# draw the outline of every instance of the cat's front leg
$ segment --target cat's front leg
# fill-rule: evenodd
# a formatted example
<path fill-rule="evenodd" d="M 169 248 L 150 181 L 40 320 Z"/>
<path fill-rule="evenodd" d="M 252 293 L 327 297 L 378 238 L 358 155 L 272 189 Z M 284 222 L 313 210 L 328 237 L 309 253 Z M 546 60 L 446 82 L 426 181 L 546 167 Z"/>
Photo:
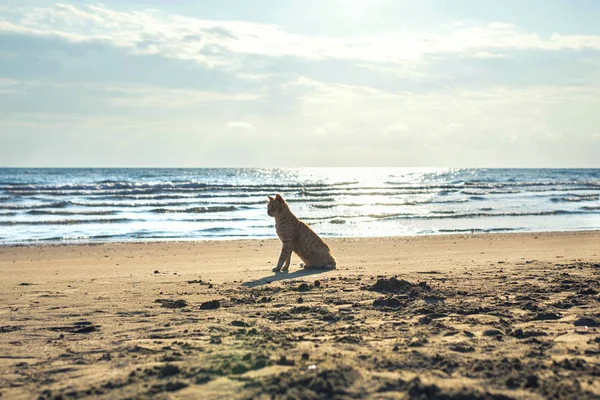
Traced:
<path fill-rule="evenodd" d="M 290 252 L 288 257 L 285 262 L 282 268 L 282 271 L 288 271 L 291 261 L 292 252 Z"/>
<path fill-rule="evenodd" d="M 292 247 L 291 243 L 283 243 L 281 252 L 277 265 L 273 270 L 274 272 L 278 272 L 282 270 L 282 268 L 286 263 L 286 268 L 283 268 L 286 272 L 288 267 L 289 269 L 289 262 L 285 262 L 291 259 Z"/>

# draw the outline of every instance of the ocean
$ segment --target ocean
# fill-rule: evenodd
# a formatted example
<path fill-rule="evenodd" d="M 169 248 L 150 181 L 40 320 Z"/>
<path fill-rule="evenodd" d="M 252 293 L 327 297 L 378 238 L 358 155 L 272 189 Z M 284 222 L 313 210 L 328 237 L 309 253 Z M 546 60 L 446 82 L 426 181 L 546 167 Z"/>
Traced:
<path fill-rule="evenodd" d="M 47 243 L 263 238 L 275 238 L 274 221 L 266 213 L 267 195 L 281 194 L 288 202 L 293 212 L 323 237 L 364 237 L 445 234 L 449 233 L 570 231 L 600 229 L 600 169 L 493 169 L 403 168 L 195 169 L 24 169 L 0 168 L 0 245 Z"/>

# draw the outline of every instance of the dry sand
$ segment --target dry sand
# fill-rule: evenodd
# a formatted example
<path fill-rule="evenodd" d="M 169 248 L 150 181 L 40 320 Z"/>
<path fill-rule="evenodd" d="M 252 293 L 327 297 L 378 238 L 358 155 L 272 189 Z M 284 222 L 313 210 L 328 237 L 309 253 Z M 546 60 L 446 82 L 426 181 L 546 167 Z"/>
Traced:
<path fill-rule="evenodd" d="M 302 271 L 295 265 L 287 275 L 270 272 L 281 245 L 275 240 L 261 240 L 14 247 L 0 247 L 0 397 L 8 399 L 101 397 L 105 398 L 378 398 L 483 399 L 600 398 L 600 283 L 600 232 L 474 235 L 405 238 L 341 239 L 329 241 L 340 265 L 333 271 Z"/>

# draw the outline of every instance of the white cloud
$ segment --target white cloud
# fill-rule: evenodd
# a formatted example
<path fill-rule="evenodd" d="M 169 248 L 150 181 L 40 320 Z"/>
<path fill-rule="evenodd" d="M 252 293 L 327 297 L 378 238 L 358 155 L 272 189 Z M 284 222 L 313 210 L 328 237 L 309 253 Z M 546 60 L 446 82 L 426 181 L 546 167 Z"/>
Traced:
<path fill-rule="evenodd" d="M 345 38 L 301 35 L 287 32 L 275 25 L 237 21 L 221 21 L 200 19 L 168 14 L 152 10 L 125 12 L 112 10 L 103 6 L 77 6 L 60 4 L 51 7 L 21 8 L 10 12 L 16 22 L 0 19 L 0 31 L 59 37 L 72 41 L 100 40 L 128 49 L 133 53 L 159 54 L 165 57 L 195 61 L 205 66 L 216 67 L 239 68 L 240 58 L 246 55 L 258 55 L 270 57 L 290 56 L 313 60 L 334 59 L 363 61 L 375 63 L 404 63 L 418 61 L 428 54 L 443 53 L 472 54 L 478 58 L 502 57 L 501 51 L 515 49 L 564 50 L 578 50 L 586 48 L 600 50 L 600 36 L 586 35 L 566 35 L 554 34 L 546 38 L 525 31 L 512 24 L 493 22 L 485 26 L 469 26 L 464 24 L 448 26 L 443 33 L 411 32 L 402 31 L 370 35 L 354 38 Z M 0 17 L 8 12 L 0 9 Z"/>
<path fill-rule="evenodd" d="M 157 87 L 109 87 L 103 88 L 107 92 L 121 92 L 127 95 L 127 97 L 114 97 L 110 99 L 111 103 L 121 106 L 138 108 L 143 107 L 169 109 L 189 108 L 206 104 L 214 104 L 223 101 L 242 101 L 253 100 L 259 98 L 260 94 L 233 94 L 192 90 L 168 89 Z"/>
<path fill-rule="evenodd" d="M 327 130 L 324 127 L 320 126 L 315 129 L 315 134 L 319 135 L 323 135 L 327 134 Z"/>
<path fill-rule="evenodd" d="M 512 30 L 516 28 L 516 27 L 514 24 L 498 22 L 493 22 L 489 24 L 488 23 L 488 28 L 492 29 L 503 30 Z"/>
<path fill-rule="evenodd" d="M 480 51 L 470 56 L 471 58 L 482 59 L 495 59 L 508 58 L 508 56 L 504 54 L 490 52 L 484 51 Z"/>
<path fill-rule="evenodd" d="M 358 64 L 357 66 L 365 69 L 388 73 L 394 74 L 398 78 L 405 80 L 416 81 L 420 82 L 431 81 L 440 78 L 440 76 L 425 73 L 418 71 L 418 65 L 405 63 L 403 64 L 385 64 L 365 63 L 363 64 Z"/>
<path fill-rule="evenodd" d="M 0 78 L 0 94 L 12 94 L 17 93 L 17 90 L 15 90 L 14 86 L 16 86 L 18 82 L 16 80 L 10 79 Z"/>
<path fill-rule="evenodd" d="M 261 93 L 226 93 L 188 89 L 172 89 L 159 86 L 130 84 L 122 83 L 118 85 L 107 83 L 77 82 L 58 82 L 48 81 L 4 79 L 0 78 L 0 93 L 27 93 L 31 90 L 39 88 L 68 89 L 76 90 L 80 93 L 91 92 L 95 93 L 96 100 L 110 103 L 119 107 L 173 109 L 190 108 L 210 104 L 217 104 L 224 101 L 244 101 L 255 100 L 261 97 Z M 96 95 L 102 92 L 102 96 Z"/>
<path fill-rule="evenodd" d="M 399 133 L 409 132 L 410 130 L 410 126 L 404 123 L 396 123 L 385 128 L 385 132 L 390 134 Z"/>
<path fill-rule="evenodd" d="M 256 125 L 246 121 L 231 121 L 226 124 L 226 128 L 223 133 L 223 137 L 233 141 L 240 140 L 254 140 L 258 137 L 258 133 Z"/>
<path fill-rule="evenodd" d="M 12 86 L 18 84 L 18 81 L 13 79 L 5 78 L 0 78 L 0 87 L 8 86 Z"/>
<path fill-rule="evenodd" d="M 340 124 L 338 121 L 331 121 L 325 124 L 326 125 L 319 126 L 315 129 L 315 133 L 318 135 L 322 135 L 336 133 L 338 130 L 339 132 Z"/>
<path fill-rule="evenodd" d="M 455 131 L 460 129 L 463 128 L 463 125 L 459 123 L 453 122 L 451 122 L 445 125 L 445 130 L 450 131 Z"/>
<path fill-rule="evenodd" d="M 597 53 L 584 51 L 576 59 L 590 74 L 577 83 L 592 82 L 589 86 L 554 86 L 536 86 L 540 81 L 532 82 L 530 64 L 516 64 L 504 73 L 520 79 L 482 79 L 470 67 L 482 65 L 468 59 L 495 59 L 513 56 L 515 61 L 521 57 L 514 50 L 600 49 L 600 36 L 555 34 L 543 37 L 510 24 L 498 23 L 476 26 L 465 23 L 444 26 L 441 33 L 403 31 L 344 38 L 292 34 L 278 26 L 238 21 L 212 21 L 167 14 L 154 10 L 120 12 L 101 6 L 60 5 L 49 7 L 0 9 L 0 31 L 54 38 L 58 37 L 71 42 L 102 42 L 134 54 L 155 54 L 167 59 L 193 61 L 188 63 L 168 62 L 159 76 L 141 80 L 152 84 L 132 84 L 128 74 L 86 74 L 82 66 L 68 83 L 57 81 L 66 77 L 31 73 L 25 67 L 23 75 L 48 81 L 0 79 L 0 100 L 11 107 L 11 96 L 22 96 L 0 120 L 0 131 L 14 132 L 22 143 L 38 143 L 35 139 L 47 134 L 46 142 L 39 141 L 39 154 L 47 153 L 42 144 L 81 144 L 81 137 L 94 131 L 94 144 L 103 142 L 123 136 L 123 153 L 135 153 L 141 135 L 158 141 L 143 141 L 161 151 L 165 142 L 173 148 L 172 166 L 182 159 L 177 152 L 192 152 L 192 142 L 205 153 L 201 159 L 192 154 L 188 160 L 222 166 L 231 146 L 238 148 L 236 163 L 261 166 L 266 164 L 248 148 L 252 146 L 282 155 L 278 165 L 477 165 L 539 165 L 540 157 L 547 155 L 549 160 L 584 159 L 585 154 L 593 154 L 584 162 L 597 164 L 600 118 L 600 75 L 596 75 Z M 105 56 L 100 51 L 77 57 L 62 57 L 49 53 L 40 55 L 41 62 L 49 61 L 51 66 L 66 64 L 60 73 Z M 172 66 L 189 68 L 193 82 L 165 75 L 180 70 Z M 562 65 L 572 65 L 571 60 L 558 66 L 560 77 L 580 76 Z M 17 153 L 4 144 L 0 142 L 0 155 Z M 56 113 L 47 99 L 64 104 Z M 301 63 L 316 60 L 341 60 L 347 62 Z M 289 154 L 290 145 L 304 150 Z M 541 82 L 564 85 L 549 78 Z M 303 60 L 276 60 L 286 56 Z M 76 81 L 81 75 L 91 82 Z M 122 58 L 123 51 L 110 51 Z M 165 87 L 172 84 L 185 90 Z M 250 63 L 261 68 L 245 68 Z M 311 77 L 296 76 L 301 71 Z"/>
<path fill-rule="evenodd" d="M 139 132 L 159 149 L 167 141 L 170 147 L 161 153 L 171 166 L 202 161 L 204 166 L 233 163 L 229 149 L 237 148 L 235 165 L 276 166 L 338 166 L 342 165 L 425 166 L 493 166 L 596 165 L 600 142 L 597 137 L 600 116 L 596 111 L 600 105 L 600 87 L 537 87 L 519 88 L 498 86 L 479 90 L 449 90 L 445 92 L 389 92 L 359 86 L 332 84 L 306 79 L 299 79 L 305 91 L 297 100 L 295 111 L 284 115 L 262 114 L 236 107 L 236 117 L 199 111 L 181 118 L 173 118 L 169 114 L 153 113 L 144 118 L 89 116 L 14 114 L 0 120 L 0 131 L 14 132 L 32 143 L 38 143 L 18 130 L 30 128 L 32 136 L 43 133 L 49 138 L 38 145 L 49 145 L 51 139 L 60 141 L 64 148 L 74 149 L 72 142 L 94 131 L 93 143 L 100 145 L 111 140 L 120 140 L 121 151 L 135 153 L 140 141 Z M 285 158 L 264 160 L 260 153 L 243 152 L 249 146 L 266 149 L 273 154 L 286 154 Z M 318 141 L 306 132 L 322 133 Z M 289 153 L 290 145 L 304 151 Z M 193 150 L 202 151 L 201 159 Z M 182 153 L 191 153 L 185 160 Z M 41 146 L 38 154 L 45 154 Z"/>
<path fill-rule="evenodd" d="M 558 160 L 573 160 L 579 164 L 574 146 L 590 146 L 592 135 L 597 132 L 600 116 L 594 114 L 593 109 L 600 106 L 600 87 L 532 87 L 520 88 L 496 86 L 478 90 L 448 90 L 444 92 L 424 92 L 420 93 L 402 92 L 391 93 L 375 89 L 349 85 L 329 84 L 302 79 L 309 89 L 299 100 L 300 113 L 281 123 L 291 138 L 301 135 L 306 126 L 318 127 L 315 133 L 323 135 L 322 147 L 327 148 L 338 147 L 345 157 L 338 162 L 359 157 L 367 165 L 496 165 L 534 165 L 551 160 L 550 154 Z M 333 119 L 345 128 L 337 135 L 327 135 L 326 124 Z M 360 148 L 371 148 L 372 157 L 353 151 Z M 585 108 L 590 110 L 584 117 L 576 118 Z M 543 129 L 535 130 L 531 127 L 544 123 Z M 562 132 L 562 136 L 550 135 L 546 132 Z M 328 159 L 335 165 L 333 156 Z"/>
<path fill-rule="evenodd" d="M 256 126 L 250 123 L 243 121 L 230 121 L 232 122 L 228 122 L 226 127 L 229 129 L 237 130 L 250 131 L 254 131 L 256 130 Z"/>

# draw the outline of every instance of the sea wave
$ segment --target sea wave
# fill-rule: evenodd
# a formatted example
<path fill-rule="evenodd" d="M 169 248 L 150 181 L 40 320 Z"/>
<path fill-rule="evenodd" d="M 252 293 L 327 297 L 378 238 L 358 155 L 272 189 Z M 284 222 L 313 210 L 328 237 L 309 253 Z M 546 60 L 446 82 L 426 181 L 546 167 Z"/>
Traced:
<path fill-rule="evenodd" d="M 487 198 L 483 196 L 471 196 L 470 195 L 469 200 L 479 201 L 483 201 L 488 199 Z"/>
<path fill-rule="evenodd" d="M 88 211 L 62 211 L 39 209 L 35 209 L 33 210 L 27 211 L 27 214 L 34 215 L 52 215 L 69 216 L 86 215 L 84 216 L 103 215 L 113 215 L 118 214 L 118 211 L 110 210 Z"/>
<path fill-rule="evenodd" d="M 382 203 L 378 202 L 374 203 L 338 203 L 334 202 L 333 204 L 311 204 L 308 202 L 312 208 L 324 209 L 328 209 L 338 207 L 392 207 L 411 206 L 433 204 L 457 204 L 464 203 L 468 202 L 468 199 L 457 199 L 453 200 L 433 200 L 415 201 L 411 201 L 392 203 Z"/>
<path fill-rule="evenodd" d="M 587 194 L 585 195 L 571 194 L 564 197 L 554 197 L 550 199 L 553 202 L 574 202 L 591 201 L 595 201 L 599 200 L 600 196 L 600 195 L 591 195 Z"/>
<path fill-rule="evenodd" d="M 0 199 L 1 241 L 55 237 L 59 240 L 125 240 L 141 238 L 194 238 L 251 237 L 267 232 L 274 237 L 273 220 L 266 215 L 266 195 L 281 194 L 300 218 L 318 226 L 320 235 L 396 234 L 436 234 L 469 228 L 482 232 L 493 229 L 546 230 L 598 229 L 597 219 L 600 214 L 600 170 L 524 170 L 456 169 L 433 172 L 428 171 L 331 169 L 263 170 L 241 169 L 38 169 L 34 170 L 0 169 Z M 218 227 L 225 230 L 202 231 Z"/>
<path fill-rule="evenodd" d="M 237 230 L 232 228 L 218 227 L 210 227 L 212 228 L 207 228 L 198 230 L 198 231 L 203 232 L 222 232 L 233 231 Z"/>
<path fill-rule="evenodd" d="M 368 215 L 368 217 L 380 220 L 391 219 L 464 219 L 488 217 L 512 217 L 535 216 L 567 215 L 584 214 L 592 214 L 593 212 L 588 211 L 566 210 L 549 210 L 547 211 L 523 212 L 499 212 L 495 213 L 483 212 L 463 213 L 432 215 L 399 214 L 374 214 Z M 343 216 L 337 216 L 334 218 L 343 218 Z"/>
<path fill-rule="evenodd" d="M 44 184 L 29 184 L 7 183 L 0 184 L 0 190 L 4 190 L 11 193 L 17 193 L 22 194 L 34 192 L 72 192 L 77 191 L 94 192 L 103 191 L 126 192 L 132 190 L 143 192 L 157 191 L 161 192 L 199 190 L 231 190 L 254 191 L 268 192 L 273 190 L 294 191 L 300 189 L 345 186 L 357 183 L 355 182 L 315 183 L 307 183 L 257 184 L 253 185 L 247 184 L 217 184 L 191 181 L 146 183 L 121 181 L 103 181 L 103 182 L 84 184 L 64 184 L 60 185 Z"/>
<path fill-rule="evenodd" d="M 581 186 L 590 189 L 600 188 L 600 183 L 596 181 L 582 181 L 574 180 L 572 181 L 559 181 L 537 182 L 533 181 L 515 182 L 492 182 L 470 181 L 457 182 L 450 184 L 430 184 L 426 185 L 412 184 L 406 184 L 405 182 L 397 181 L 386 181 L 385 184 L 389 185 L 393 185 L 398 188 L 409 189 L 425 189 L 429 190 L 442 189 L 447 189 L 464 190 L 465 188 L 474 189 L 489 189 L 518 188 L 557 187 Z"/>
<path fill-rule="evenodd" d="M 210 206 L 208 207 L 196 207 L 181 209 L 174 209 L 158 208 L 150 210 L 150 212 L 157 213 L 201 213 L 224 212 L 230 212 L 235 211 L 241 209 L 234 206 Z"/>
<path fill-rule="evenodd" d="M 482 229 L 478 228 L 444 229 L 439 229 L 436 231 L 443 233 L 488 233 L 497 232 L 518 231 L 522 229 L 518 228 L 504 228 L 498 227 L 500 228 L 496 228 Z"/>
<path fill-rule="evenodd" d="M 61 202 L 43 203 L 37 203 L 33 204 L 27 203 L 20 203 L 0 204 L 0 209 L 23 210 L 33 209 L 50 208 L 63 208 L 67 207 L 73 203 L 66 201 L 59 201 Z"/>
<path fill-rule="evenodd" d="M 52 220 L 27 220 L 5 221 L 0 221 L 0 226 L 28 225 L 68 225 L 91 224 L 112 224 L 133 222 L 140 221 L 126 218 L 113 218 L 111 219 L 74 219 Z"/>

